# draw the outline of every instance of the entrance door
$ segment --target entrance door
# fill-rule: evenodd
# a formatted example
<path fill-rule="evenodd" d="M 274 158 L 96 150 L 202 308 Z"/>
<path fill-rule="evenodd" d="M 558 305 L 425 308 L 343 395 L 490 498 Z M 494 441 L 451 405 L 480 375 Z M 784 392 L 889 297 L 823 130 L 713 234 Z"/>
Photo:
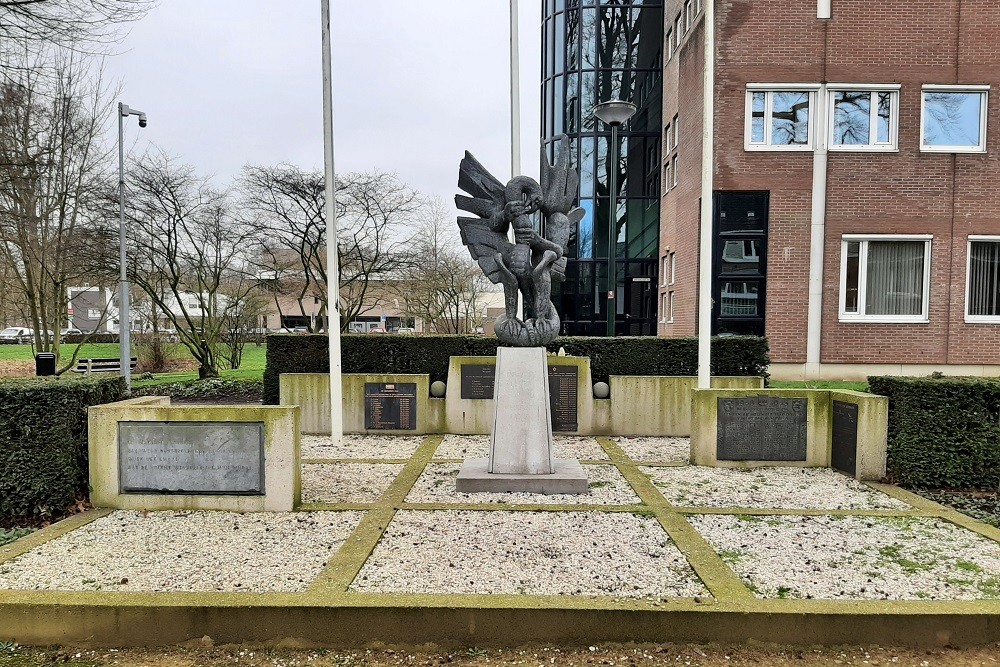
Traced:
<path fill-rule="evenodd" d="M 713 279 L 713 311 L 712 334 L 765 335 L 766 273 L 766 260 L 769 192 L 716 192 L 714 206 Z"/>

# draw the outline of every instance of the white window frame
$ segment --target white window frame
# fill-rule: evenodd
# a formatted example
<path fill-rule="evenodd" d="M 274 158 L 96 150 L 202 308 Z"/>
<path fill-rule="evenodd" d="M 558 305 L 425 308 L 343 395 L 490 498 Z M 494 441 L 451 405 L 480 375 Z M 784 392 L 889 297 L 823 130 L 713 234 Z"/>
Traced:
<path fill-rule="evenodd" d="M 670 253 L 662 255 L 662 270 L 661 287 L 667 286 L 670 272 Z"/>
<path fill-rule="evenodd" d="M 669 157 L 663 166 L 663 195 L 665 196 L 672 188 L 672 163 Z"/>
<path fill-rule="evenodd" d="M 990 85 L 950 85 L 924 84 L 921 89 L 920 108 L 920 152 L 965 153 L 987 153 L 987 126 L 989 95 Z M 926 92 L 963 93 L 980 93 L 982 100 L 980 111 L 980 144 L 976 146 L 930 146 L 925 144 L 924 130 L 925 126 L 925 96 Z"/>
<path fill-rule="evenodd" d="M 676 149 L 679 145 L 679 114 L 675 114 L 672 119 L 673 133 L 673 148 Z"/>
<path fill-rule="evenodd" d="M 673 55 L 675 48 L 675 40 L 673 28 L 667 29 L 666 41 L 666 45 L 667 55 L 666 60 L 670 61 Z"/>
<path fill-rule="evenodd" d="M 832 151 L 845 152 L 898 152 L 898 132 L 900 92 L 901 85 L 897 84 L 829 84 L 827 106 L 828 116 L 827 123 L 829 129 L 827 139 L 828 149 Z M 869 91 L 873 99 L 870 110 L 869 129 L 870 144 L 862 145 L 834 144 L 835 94 L 843 91 Z M 872 138 L 877 136 L 877 127 L 878 111 L 876 94 L 885 92 L 892 93 L 889 123 L 889 143 L 880 143 Z"/>
<path fill-rule="evenodd" d="M 671 123 L 668 123 L 664 129 L 664 155 L 668 155 L 673 149 L 673 127 Z"/>
<path fill-rule="evenodd" d="M 888 323 L 929 323 L 930 272 L 933 235 L 922 234 L 844 234 L 841 239 L 840 285 L 839 304 L 839 322 Z M 867 281 L 867 244 L 871 241 L 902 241 L 925 242 L 923 275 L 922 312 L 917 315 L 864 315 Z M 846 313 L 847 250 L 849 242 L 861 242 L 858 272 L 858 313 Z"/>
<path fill-rule="evenodd" d="M 678 163 L 678 156 L 675 154 L 672 159 L 672 167 L 671 165 L 672 173 L 672 182 L 671 187 L 672 189 L 677 187 L 679 182 Z"/>
<path fill-rule="evenodd" d="M 696 4 L 695 9 L 696 15 L 700 13 L 702 11 L 703 7 L 703 1 L 701 0 L 696 0 Z"/>
<path fill-rule="evenodd" d="M 667 293 L 667 323 L 672 324 L 674 321 L 675 299 L 675 291 L 670 289 Z"/>
<path fill-rule="evenodd" d="M 684 33 L 683 26 L 683 11 L 676 16 L 674 23 L 674 30 L 676 35 L 677 45 L 678 50 L 681 46 L 682 38 Z"/>
<path fill-rule="evenodd" d="M 747 84 L 745 100 L 745 118 L 744 147 L 746 151 L 814 151 L 816 122 L 817 96 L 820 86 L 814 83 L 797 83 L 763 84 Z M 809 104 L 809 118 L 807 132 L 808 139 L 805 144 L 790 144 L 771 145 L 772 124 L 770 120 L 773 107 L 773 92 L 804 92 L 808 94 Z M 765 100 L 764 133 L 764 143 L 751 143 L 752 129 L 752 115 L 753 93 L 767 93 Z"/>
<path fill-rule="evenodd" d="M 965 296 L 965 323 L 977 323 L 1000 324 L 1000 316 L 974 315 L 969 315 L 969 310 L 971 291 L 971 244 L 974 242 L 990 242 L 1000 244 L 1000 236 L 996 235 L 969 235 L 967 239 L 966 285 Z"/>
<path fill-rule="evenodd" d="M 676 251 L 672 251 L 669 253 L 670 261 L 670 269 L 671 269 L 669 274 L 668 285 L 674 285 L 676 281 Z"/>
<path fill-rule="evenodd" d="M 685 26 L 685 32 L 688 32 L 693 27 L 694 21 L 694 5 L 693 0 L 687 0 L 684 6 Z"/>

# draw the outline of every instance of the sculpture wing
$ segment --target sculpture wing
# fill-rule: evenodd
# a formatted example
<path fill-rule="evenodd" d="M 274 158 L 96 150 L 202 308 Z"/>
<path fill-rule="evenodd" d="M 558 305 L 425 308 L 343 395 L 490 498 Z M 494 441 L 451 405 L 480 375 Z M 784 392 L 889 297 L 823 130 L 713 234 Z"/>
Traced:
<path fill-rule="evenodd" d="M 541 162 L 540 183 L 543 195 L 543 203 L 541 209 L 547 216 L 557 212 L 565 214 L 569 212 L 577 196 L 577 191 L 579 180 L 576 169 L 570 166 L 569 147 L 569 138 L 565 135 L 559 135 L 554 165 L 549 163 L 543 146 L 541 153 Z"/>
<path fill-rule="evenodd" d="M 472 196 L 455 195 L 456 207 L 482 218 L 492 231 L 506 234 L 509 223 L 502 218 L 505 201 L 504 192 L 505 186 L 489 172 L 470 152 L 466 151 L 464 159 L 460 163 L 458 187 Z"/>
<path fill-rule="evenodd" d="M 506 234 L 492 229 L 487 220 L 464 217 L 458 217 L 458 225 L 460 229 L 462 242 L 466 245 L 473 259 L 477 260 L 483 272 L 492 283 L 497 284 L 501 282 L 503 274 L 497 262 L 497 255 L 507 255 L 512 245 L 507 239 Z"/>

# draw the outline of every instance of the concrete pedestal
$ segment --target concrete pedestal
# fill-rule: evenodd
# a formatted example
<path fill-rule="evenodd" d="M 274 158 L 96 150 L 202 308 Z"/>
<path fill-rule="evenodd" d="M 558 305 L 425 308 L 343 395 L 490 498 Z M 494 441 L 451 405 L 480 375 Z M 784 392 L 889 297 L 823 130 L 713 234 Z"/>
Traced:
<path fill-rule="evenodd" d="M 494 415 L 489 459 L 469 460 L 462 465 L 456 484 L 458 492 L 521 492 L 551 494 L 558 493 L 586 493 L 588 489 L 587 476 L 577 460 L 554 460 L 552 456 L 552 435 L 546 352 L 545 348 L 498 348 L 494 387 Z"/>

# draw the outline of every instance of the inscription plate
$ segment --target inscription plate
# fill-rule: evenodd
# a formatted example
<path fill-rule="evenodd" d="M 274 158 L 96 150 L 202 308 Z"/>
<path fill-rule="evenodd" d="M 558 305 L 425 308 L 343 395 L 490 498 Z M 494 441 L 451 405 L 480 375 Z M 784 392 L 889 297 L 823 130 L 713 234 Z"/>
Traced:
<path fill-rule="evenodd" d="M 562 432 L 578 430 L 578 370 L 577 366 L 549 365 L 548 370 L 549 396 L 553 431 Z"/>
<path fill-rule="evenodd" d="M 856 472 L 858 419 L 858 404 L 834 400 L 833 405 L 833 413 L 831 467 L 854 476 Z"/>
<path fill-rule="evenodd" d="M 763 396 L 745 398 L 718 398 L 718 419 L 717 460 L 784 461 L 806 461 L 807 443 L 807 398 L 783 398 Z"/>
<path fill-rule="evenodd" d="M 365 383 L 365 430 L 416 430 L 416 383 Z"/>
<path fill-rule="evenodd" d="M 496 368 L 494 364 L 463 364 L 461 368 L 461 391 L 460 395 L 462 399 L 493 399 L 494 395 L 495 374 Z"/>
<path fill-rule="evenodd" d="M 121 493 L 240 495 L 264 495 L 264 425 L 260 422 L 118 422 L 119 484 Z"/>

